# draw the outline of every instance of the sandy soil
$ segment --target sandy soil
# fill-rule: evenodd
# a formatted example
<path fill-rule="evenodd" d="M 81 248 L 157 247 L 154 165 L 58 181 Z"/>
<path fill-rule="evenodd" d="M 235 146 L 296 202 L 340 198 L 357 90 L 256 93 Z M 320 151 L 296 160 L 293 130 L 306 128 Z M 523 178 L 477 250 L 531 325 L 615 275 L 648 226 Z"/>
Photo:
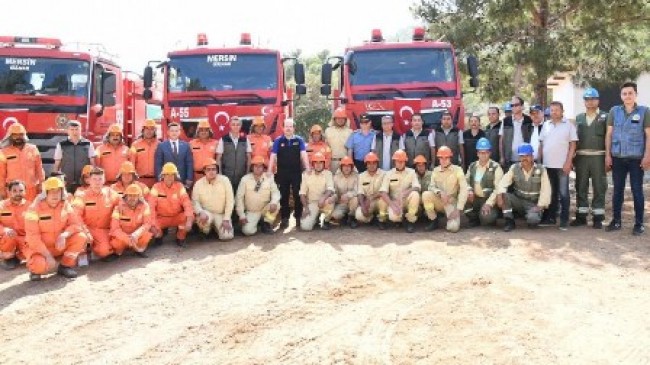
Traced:
<path fill-rule="evenodd" d="M 308 233 L 293 230 L 247 239 L 239 237 L 229 243 L 194 241 L 189 249 L 180 252 L 170 243 L 151 252 L 149 260 L 128 256 L 114 263 L 95 263 L 73 282 L 56 276 L 39 283 L 30 282 L 24 269 L 0 273 L 0 363 L 66 364 L 87 363 L 172 364 L 546 364 L 650 364 L 650 236 L 632 237 L 628 205 L 625 227 L 620 233 L 607 233 L 589 228 L 572 229 L 564 233 L 552 227 L 530 231 L 520 223 L 517 230 L 507 235 L 499 229 L 477 228 L 454 234 L 441 232 L 408 234 L 398 229 L 382 233 L 372 227 L 350 230 L 346 228 Z"/>

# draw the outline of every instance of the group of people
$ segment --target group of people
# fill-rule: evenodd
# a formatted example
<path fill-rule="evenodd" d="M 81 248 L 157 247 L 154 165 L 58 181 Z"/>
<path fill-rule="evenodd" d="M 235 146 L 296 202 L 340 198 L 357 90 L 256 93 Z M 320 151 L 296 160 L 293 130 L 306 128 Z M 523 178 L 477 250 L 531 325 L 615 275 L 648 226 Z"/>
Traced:
<path fill-rule="evenodd" d="M 145 121 L 140 138 L 127 147 L 120 125 L 111 125 L 102 144 L 96 148 L 81 135 L 79 122 L 68 123 L 68 138 L 56 145 L 53 174 L 46 179 L 37 147 L 28 143 L 26 130 L 21 124 L 11 124 L 0 150 L 0 196 L 0 256 L 6 268 L 15 268 L 24 260 L 33 281 L 52 271 L 69 278 L 77 277 L 75 266 L 86 264 L 90 255 L 111 262 L 130 249 L 143 258 L 149 246 L 159 246 L 170 228 L 174 229 L 176 245 L 186 247 L 186 235 L 195 227 L 206 236 L 214 232 L 219 240 L 231 240 L 236 229 L 244 235 L 273 233 L 278 214 L 281 228 L 288 228 L 292 207 L 297 227 L 308 232 L 318 225 L 323 229 L 346 225 L 352 228 L 375 222 L 380 229 L 387 229 L 389 223 L 403 224 L 407 232 L 414 232 L 417 220 L 427 220 L 426 231 L 434 231 L 444 218 L 448 232 L 458 232 L 461 227 L 461 217 L 466 214 L 470 226 L 493 225 L 502 215 L 506 232 L 515 229 L 515 216 L 524 217 L 529 226 L 554 225 L 559 212 L 561 229 L 587 224 L 588 213 L 593 214 L 593 228 L 603 228 L 607 171 L 612 168 L 614 185 L 613 218 L 607 227 L 608 232 L 621 229 L 621 211 L 626 175 L 630 175 L 635 207 L 634 234 L 643 234 L 643 171 L 650 168 L 650 111 L 636 104 L 636 84 L 626 82 L 621 89 L 623 104 L 606 113 L 598 109 L 598 91 L 589 88 L 584 95 L 587 112 L 577 116 L 575 124 L 565 119 L 561 102 L 550 103 L 550 119 L 545 121 L 541 106 L 530 106 L 530 116 L 523 114 L 524 101 L 517 96 L 511 100 L 512 114 L 501 120 L 498 107 L 488 109 L 489 126 L 482 130 L 478 117 L 471 117 L 466 132 L 454 127 L 450 113 L 443 113 L 439 128 L 426 131 L 421 114 L 413 115 L 408 133 L 396 134 L 391 116 L 383 116 L 381 132 L 372 130 L 369 115 L 360 115 L 360 129 L 352 130 L 344 109 L 335 109 L 329 127 L 312 126 L 307 142 L 295 134 L 293 119 L 284 120 L 283 135 L 273 141 L 265 132 L 264 119 L 255 117 L 248 135 L 241 133 L 241 120 L 231 117 L 229 133 L 216 140 L 207 120 L 199 122 L 193 140 L 183 142 L 179 123 L 167 125 L 167 140 L 159 141 L 154 120 Z M 569 223 L 568 174 L 576 168 L 577 209 L 575 219 Z M 591 206 L 588 200 L 590 179 L 593 185 Z"/>

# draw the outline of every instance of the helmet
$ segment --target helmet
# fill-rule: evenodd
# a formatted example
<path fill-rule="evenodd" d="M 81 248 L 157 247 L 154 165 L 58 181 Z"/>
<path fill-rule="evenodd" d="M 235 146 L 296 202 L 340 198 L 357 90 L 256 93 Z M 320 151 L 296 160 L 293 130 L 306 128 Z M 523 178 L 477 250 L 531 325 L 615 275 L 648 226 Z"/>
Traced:
<path fill-rule="evenodd" d="M 316 132 L 321 133 L 321 135 L 323 131 L 321 126 L 317 124 L 316 124 L 312 126 L 310 130 L 310 135 Z"/>
<path fill-rule="evenodd" d="M 408 157 L 405 151 L 401 150 L 396 150 L 391 158 L 396 161 L 401 161 L 406 162 L 408 159 Z"/>
<path fill-rule="evenodd" d="M 594 98 L 599 98 L 599 94 L 597 90 L 594 88 L 590 87 L 584 90 L 583 99 Z"/>
<path fill-rule="evenodd" d="M 255 116 L 253 119 L 252 126 L 256 126 L 258 125 L 265 126 L 264 116 Z"/>
<path fill-rule="evenodd" d="M 211 129 L 211 127 L 208 121 L 209 120 L 202 120 L 198 122 L 197 129 L 205 128 L 207 129 Z"/>
<path fill-rule="evenodd" d="M 313 154 L 311 158 L 311 163 L 320 162 L 325 162 L 325 157 L 321 152 L 317 152 Z"/>
<path fill-rule="evenodd" d="M 476 149 L 480 151 L 481 150 L 485 151 L 486 150 L 491 150 L 491 144 L 489 140 L 487 138 L 483 137 L 478 140 L 476 145 Z"/>
<path fill-rule="evenodd" d="M 342 158 L 340 162 L 340 165 L 343 166 L 345 165 L 354 166 L 354 163 L 352 158 L 348 156 L 346 156 Z"/>
<path fill-rule="evenodd" d="M 85 165 L 82 169 L 81 175 L 83 176 L 81 177 L 89 176 L 91 171 L 93 170 L 93 166 L 91 165 Z"/>
<path fill-rule="evenodd" d="M 25 134 L 27 133 L 26 130 L 22 124 L 18 123 L 14 123 L 9 127 L 7 135 L 8 134 Z"/>
<path fill-rule="evenodd" d="M 216 166 L 217 164 L 216 160 L 212 158 L 209 158 L 205 160 L 202 167 L 204 169 L 209 166 Z M 175 169 L 175 164 L 174 167 Z"/>
<path fill-rule="evenodd" d="M 524 143 L 519 146 L 517 151 L 519 156 L 526 155 L 532 155 L 534 154 L 534 150 L 532 146 L 530 144 Z"/>
<path fill-rule="evenodd" d="M 425 164 L 427 163 L 427 161 L 426 157 L 422 155 L 419 155 L 414 158 L 413 163 L 416 164 L 422 163 Z"/>
<path fill-rule="evenodd" d="M 266 166 L 266 162 L 264 157 L 259 155 L 257 155 L 253 157 L 251 161 L 251 165 L 255 165 L 262 164 L 265 166 Z"/>
<path fill-rule="evenodd" d="M 436 155 L 438 157 L 452 157 L 453 155 L 453 153 L 451 149 L 447 146 L 443 146 L 439 148 Z"/>
<path fill-rule="evenodd" d="M 119 133 L 121 136 L 122 132 L 122 129 L 120 125 L 116 124 L 112 124 L 109 128 L 107 132 L 108 134 L 115 133 Z"/>
<path fill-rule="evenodd" d="M 124 194 L 125 195 L 133 195 L 142 196 L 142 190 L 140 186 L 136 184 L 131 184 L 125 189 Z"/>
<path fill-rule="evenodd" d="M 56 177 L 51 177 L 44 181 L 42 186 L 44 191 L 47 191 L 57 189 L 62 189 L 65 187 L 63 181 L 60 179 Z"/>
<path fill-rule="evenodd" d="M 176 175 L 178 174 L 178 170 L 175 164 L 168 162 L 163 166 L 161 173 L 161 175 L 172 174 Z"/>
<path fill-rule="evenodd" d="M 379 162 L 378 156 L 373 152 L 370 152 L 365 156 L 364 161 L 365 163 L 374 162 Z"/>
<path fill-rule="evenodd" d="M 503 107 L 505 113 L 506 112 L 510 112 L 512 111 L 512 107 L 510 102 L 506 102 L 508 103 L 505 103 Z"/>
<path fill-rule="evenodd" d="M 345 112 L 344 108 L 338 107 L 334 112 L 332 116 L 332 118 L 347 118 L 346 112 Z"/>
<path fill-rule="evenodd" d="M 119 172 L 121 176 L 121 174 L 137 173 L 134 166 L 133 163 L 129 161 L 126 161 L 121 164 Z"/>
<path fill-rule="evenodd" d="M 143 128 L 146 127 L 150 127 L 155 128 L 157 125 L 156 121 L 152 119 L 148 119 L 144 121 Z"/>

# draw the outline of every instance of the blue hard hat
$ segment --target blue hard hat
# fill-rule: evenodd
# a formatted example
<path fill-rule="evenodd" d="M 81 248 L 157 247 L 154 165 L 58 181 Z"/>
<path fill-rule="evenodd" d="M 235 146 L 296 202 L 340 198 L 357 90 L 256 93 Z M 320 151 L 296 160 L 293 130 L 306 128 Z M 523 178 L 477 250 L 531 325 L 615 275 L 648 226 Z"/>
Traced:
<path fill-rule="evenodd" d="M 510 112 L 512 111 L 512 107 L 510 102 L 506 102 L 508 103 L 505 103 L 503 107 L 505 113 L 506 112 Z"/>
<path fill-rule="evenodd" d="M 550 107 L 546 107 L 548 108 L 545 108 L 544 112 L 544 116 L 547 117 L 551 116 L 550 115 Z"/>
<path fill-rule="evenodd" d="M 597 90 L 594 88 L 590 87 L 584 90 L 583 99 L 592 98 L 599 98 L 599 94 Z"/>
<path fill-rule="evenodd" d="M 537 111 L 543 111 L 543 109 L 541 105 L 537 104 L 533 105 L 532 105 L 529 110 L 530 112 Z"/>
<path fill-rule="evenodd" d="M 534 150 L 532 146 L 532 145 L 525 143 L 519 146 L 517 151 L 519 156 L 526 155 L 532 155 L 534 154 Z"/>
<path fill-rule="evenodd" d="M 491 150 L 491 145 L 490 141 L 486 138 L 483 137 L 478 140 L 476 146 L 476 150 L 480 151 L 481 150 Z"/>

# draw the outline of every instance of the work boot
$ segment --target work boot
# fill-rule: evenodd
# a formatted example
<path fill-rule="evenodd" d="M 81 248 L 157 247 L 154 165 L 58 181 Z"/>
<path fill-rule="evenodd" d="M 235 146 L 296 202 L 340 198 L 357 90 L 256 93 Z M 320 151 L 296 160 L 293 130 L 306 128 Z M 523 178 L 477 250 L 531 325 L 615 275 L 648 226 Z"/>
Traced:
<path fill-rule="evenodd" d="M 510 218 L 506 218 L 505 220 L 504 229 L 505 232 L 509 232 L 515 229 L 516 226 L 515 223 L 514 219 Z"/>
<path fill-rule="evenodd" d="M 281 221 L 281 223 L 279 227 L 280 229 L 284 229 L 288 228 L 289 224 L 289 219 L 287 218 L 282 218 Z"/>
<path fill-rule="evenodd" d="M 414 223 L 408 222 L 408 220 L 405 224 L 405 229 L 407 233 L 414 233 L 415 231 L 415 227 Z"/>
<path fill-rule="evenodd" d="M 584 226 L 587 225 L 587 221 L 586 216 L 582 214 L 578 214 L 575 219 L 571 221 L 569 225 L 572 227 Z"/>
<path fill-rule="evenodd" d="M 321 229 L 324 230 L 329 230 L 331 229 L 331 225 L 329 221 L 323 221 L 323 223 L 321 225 Z"/>
<path fill-rule="evenodd" d="M 430 223 L 425 227 L 425 231 L 429 232 L 432 231 L 436 230 L 439 228 L 438 223 L 438 219 L 434 219 L 436 220 L 430 221 Z"/>
<path fill-rule="evenodd" d="M 480 220 L 476 218 L 470 218 L 468 222 L 469 229 L 470 228 L 472 228 L 480 226 L 481 224 Z"/>
<path fill-rule="evenodd" d="M 539 226 L 544 227 L 551 226 L 555 226 L 557 223 L 555 219 L 551 218 L 544 218 L 539 224 Z"/>
<path fill-rule="evenodd" d="M 4 260 L 4 265 L 5 270 L 13 270 L 20 264 L 20 260 L 18 258 L 14 257 L 9 259 Z"/>
<path fill-rule="evenodd" d="M 351 229 L 355 229 L 358 228 L 359 225 L 356 219 L 351 217 L 350 217 L 348 222 L 349 226 Z"/>
<path fill-rule="evenodd" d="M 640 236 L 644 234 L 645 230 L 644 225 L 642 224 L 635 224 L 633 230 L 633 235 L 636 236 Z"/>
<path fill-rule="evenodd" d="M 176 245 L 182 248 L 186 248 L 189 246 L 186 243 L 185 239 L 176 239 Z"/>
<path fill-rule="evenodd" d="M 386 222 L 379 221 L 378 224 L 379 229 L 382 230 L 386 230 L 387 226 L 386 227 Z"/>
<path fill-rule="evenodd" d="M 604 219 L 604 217 L 602 216 L 594 216 L 593 219 L 593 228 L 596 229 L 602 229 L 603 225 L 602 223 Z"/>
<path fill-rule="evenodd" d="M 155 247 L 159 247 L 162 246 L 163 242 L 163 237 L 155 237 L 155 238 L 152 245 L 151 246 L 155 248 Z"/>
<path fill-rule="evenodd" d="M 145 252 L 147 251 L 138 252 L 140 251 L 135 251 L 135 255 L 139 257 L 140 258 L 147 258 L 149 257 L 147 253 Z"/>
<path fill-rule="evenodd" d="M 270 223 L 264 221 L 264 222 L 261 223 L 261 229 L 262 233 L 267 234 L 272 234 L 273 232 L 273 230 L 270 224 Z"/>
<path fill-rule="evenodd" d="M 102 262 L 112 262 L 118 259 L 120 257 L 117 254 L 113 253 L 101 259 Z"/>
<path fill-rule="evenodd" d="M 73 268 L 61 265 L 60 264 L 57 270 L 57 274 L 65 277 L 71 279 L 76 278 L 78 274 L 77 273 Z"/>
<path fill-rule="evenodd" d="M 40 274 L 30 273 L 30 281 L 39 281 L 43 278 L 42 277 Z"/>
<path fill-rule="evenodd" d="M 605 229 L 606 232 L 616 231 L 621 230 L 622 226 L 620 221 L 618 221 L 612 220 L 609 224 Z"/>

